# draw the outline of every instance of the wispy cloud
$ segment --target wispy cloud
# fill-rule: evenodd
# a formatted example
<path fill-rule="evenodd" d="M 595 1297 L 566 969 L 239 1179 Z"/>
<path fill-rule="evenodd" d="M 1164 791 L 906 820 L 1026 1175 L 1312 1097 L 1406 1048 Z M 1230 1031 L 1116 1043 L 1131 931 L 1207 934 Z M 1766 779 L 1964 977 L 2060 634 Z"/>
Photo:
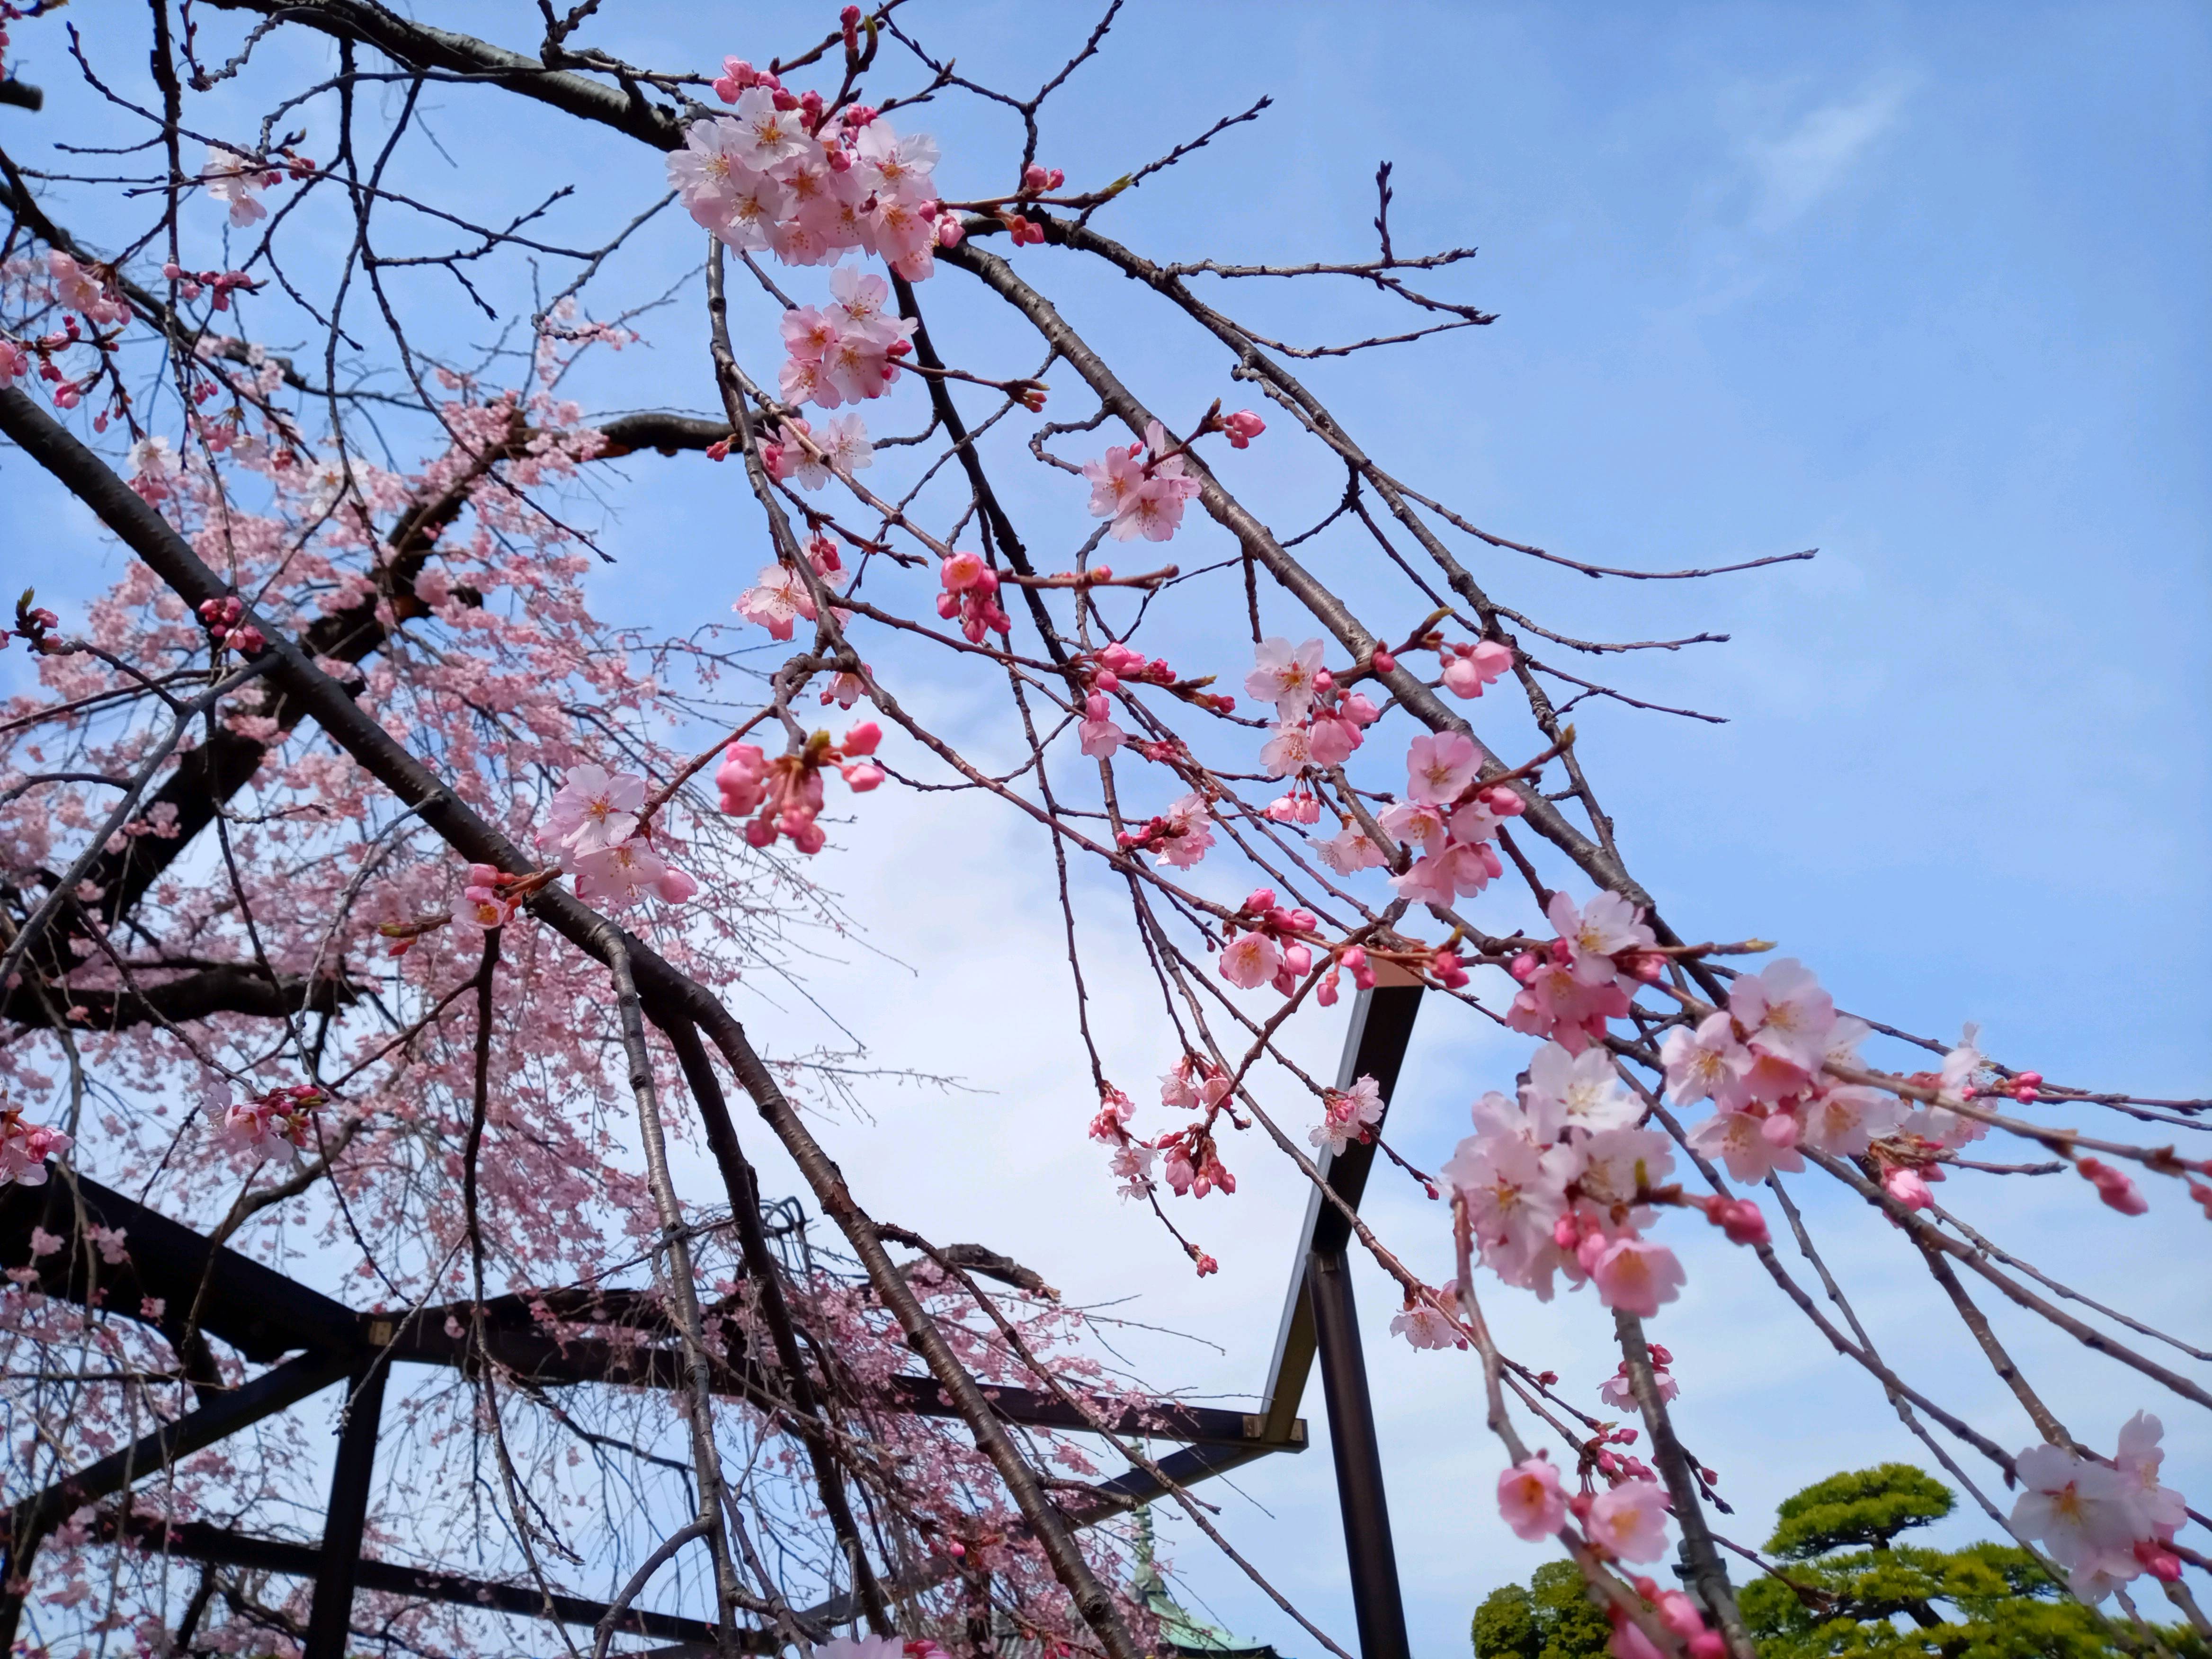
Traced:
<path fill-rule="evenodd" d="M 1753 216 L 1761 228 L 1776 228 L 1797 218 L 1838 185 L 1879 139 L 1897 124 L 1917 77 L 1900 70 L 1882 73 L 1854 97 L 1827 103 L 1805 114 L 1778 138 L 1753 140 L 1748 146 L 1749 157 L 1759 180 L 1761 198 Z"/>

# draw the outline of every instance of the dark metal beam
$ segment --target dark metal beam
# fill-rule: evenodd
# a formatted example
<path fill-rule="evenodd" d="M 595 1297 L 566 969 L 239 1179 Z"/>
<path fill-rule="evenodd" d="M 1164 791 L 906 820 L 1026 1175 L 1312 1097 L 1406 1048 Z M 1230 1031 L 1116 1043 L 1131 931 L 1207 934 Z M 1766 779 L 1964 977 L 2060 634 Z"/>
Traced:
<path fill-rule="evenodd" d="M 343 1659 L 374 1472 L 388 1366 L 373 1358 L 353 1374 L 333 1474 L 302 1659 Z"/>
<path fill-rule="evenodd" d="M 164 1304 L 163 1328 L 177 1328 L 197 1306 L 198 1330 L 226 1343 L 252 1362 L 265 1364 L 301 1349 L 349 1354 L 360 1341 L 356 1317 L 343 1304 L 226 1247 L 214 1249 L 203 1235 L 85 1176 L 56 1167 L 46 1185 L 0 1188 L 0 1264 L 37 1270 L 40 1291 L 83 1305 L 96 1288 L 105 1307 L 129 1317 L 149 1299 Z M 86 1224 L 125 1231 L 126 1260 L 110 1265 L 78 1231 L 78 1202 Z M 63 1250 L 36 1257 L 30 1248 L 34 1227 L 63 1238 Z"/>
<path fill-rule="evenodd" d="M 501 1583 L 369 1559 L 355 1563 L 356 1584 L 359 1589 L 530 1618 L 551 1617 L 566 1625 L 592 1627 L 608 1613 L 607 1604 L 557 1592 L 549 1597 L 534 1586 Z M 323 1553 L 316 1547 L 235 1532 L 198 1521 L 164 1527 L 132 1518 L 121 1540 L 138 1549 L 297 1578 L 319 1579 Z M 718 1635 L 713 1622 L 634 1608 L 625 1609 L 617 1632 L 668 1641 L 714 1645 Z M 775 1632 L 738 1631 L 740 1650 L 758 1655 L 775 1651 L 779 1638 Z M 118 1530 L 117 1516 L 111 1511 L 101 1517 L 100 1534 L 112 1540 Z"/>
<path fill-rule="evenodd" d="M 1342 1250 L 1328 1255 L 1316 1249 L 1310 1257 L 1306 1275 L 1315 1323 L 1362 1659 L 1411 1659 L 1372 1408 L 1359 1337 L 1349 1261 Z"/>
<path fill-rule="evenodd" d="M 1316 1356 L 1321 1363 L 1362 1659 L 1407 1659 L 1409 1650 L 1373 1414 L 1358 1331 L 1347 1249 L 1352 1234 L 1349 1219 L 1316 1189 L 1310 1195 L 1261 1415 L 1267 1427 L 1287 1422 L 1298 1408 Z M 1424 993 L 1420 983 L 1401 976 L 1360 994 L 1352 1012 L 1335 1086 L 1346 1090 L 1362 1075 L 1374 1077 L 1388 1112 Z M 1324 1151 L 1317 1161 L 1329 1189 L 1356 1212 L 1376 1155 L 1372 1142 L 1356 1142 L 1334 1157 Z"/>
<path fill-rule="evenodd" d="M 1316 1337 L 1305 1272 L 1308 1256 L 1315 1250 L 1341 1252 L 1350 1238 L 1349 1223 L 1316 1191 L 1310 1193 L 1292 1261 L 1291 1279 L 1261 1409 L 1271 1431 L 1276 1431 L 1298 1410 L 1315 1356 Z M 1362 1074 L 1375 1077 L 1386 1107 L 1393 1095 L 1423 993 L 1419 982 L 1383 983 L 1379 969 L 1376 988 L 1359 993 L 1353 1009 L 1335 1086 L 1347 1089 Z M 1316 1160 L 1324 1180 L 1352 1209 L 1358 1208 L 1376 1152 L 1372 1145 L 1355 1143 L 1339 1157 L 1323 1151 Z"/>
<path fill-rule="evenodd" d="M 295 1358 L 58 1481 L 16 1504 L 11 1518 L 11 1536 L 19 1540 L 40 1536 L 70 1510 L 113 1493 L 321 1390 L 349 1370 L 348 1358 L 312 1353 Z"/>

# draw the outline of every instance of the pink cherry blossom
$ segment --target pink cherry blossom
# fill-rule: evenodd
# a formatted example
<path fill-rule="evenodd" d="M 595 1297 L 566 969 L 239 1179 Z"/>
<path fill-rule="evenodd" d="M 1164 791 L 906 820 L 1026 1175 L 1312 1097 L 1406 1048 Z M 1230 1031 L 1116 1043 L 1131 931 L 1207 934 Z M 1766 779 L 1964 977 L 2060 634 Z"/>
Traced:
<path fill-rule="evenodd" d="M 1779 1145 L 1764 1132 L 1767 1121 L 1790 1122 L 1787 1118 L 1762 1120 L 1743 1112 L 1721 1111 L 1692 1127 L 1687 1138 L 1691 1146 L 1707 1158 L 1723 1161 L 1730 1175 L 1739 1182 L 1758 1184 L 1776 1170 L 1796 1173 L 1805 1168 L 1802 1158 L 1795 1149 L 1794 1139 L 1789 1145 Z"/>
<path fill-rule="evenodd" d="M 1784 958 L 1767 964 L 1758 975 L 1737 979 L 1729 994 L 1729 1010 L 1738 1026 L 1748 1033 L 1747 1045 L 1807 1073 L 1819 1068 L 1825 1056 L 1836 1018 L 1832 1000 L 1811 972 L 1795 958 Z"/>
<path fill-rule="evenodd" d="M 1376 1079 L 1363 1075 L 1346 1091 L 1329 1091 L 1325 1096 L 1323 1122 L 1310 1132 L 1309 1141 L 1317 1148 L 1325 1148 L 1333 1154 L 1342 1154 L 1352 1143 L 1364 1139 L 1380 1121 L 1385 1109 Z"/>
<path fill-rule="evenodd" d="M 1461 698 L 1479 697 L 1485 688 L 1512 668 L 1513 654 L 1510 648 L 1495 641 L 1485 641 L 1472 646 L 1458 647 L 1443 664 L 1443 682 L 1444 688 Z"/>
<path fill-rule="evenodd" d="M 202 181 L 210 196 L 228 204 L 230 225 L 241 228 L 267 216 L 267 209 L 258 198 L 258 192 L 278 182 L 283 175 L 224 147 L 210 144 L 202 167 Z"/>
<path fill-rule="evenodd" d="M 1607 1248 L 1590 1273 L 1601 1300 L 1607 1307 L 1647 1317 L 1656 1314 L 1661 1305 L 1676 1299 L 1686 1277 L 1672 1250 L 1638 1237 L 1620 1237 Z"/>
<path fill-rule="evenodd" d="M 670 867 L 653 848 L 641 839 L 633 838 L 575 857 L 576 896 L 596 908 L 622 909 L 635 904 L 670 874 Z"/>
<path fill-rule="evenodd" d="M 1253 988 L 1273 979 L 1281 966 L 1280 952 L 1274 940 L 1265 933 L 1248 930 L 1222 951 L 1219 967 L 1223 977 L 1243 988 Z"/>
<path fill-rule="evenodd" d="M 600 852 L 629 838 L 635 830 L 647 793 L 645 779 L 631 773 L 611 774 L 599 765 L 588 763 L 572 768 L 550 804 L 545 826 L 539 837 L 541 843 L 558 848 L 566 857 L 574 859 Z"/>
<path fill-rule="evenodd" d="M 0 1108 L 0 1184 L 42 1185 L 46 1181 L 46 1162 L 67 1152 L 73 1144 L 72 1137 L 60 1131 L 24 1122 L 16 1109 Z"/>
<path fill-rule="evenodd" d="M 2114 1462 L 2117 1470 L 2134 1482 L 2135 1498 L 2142 1522 L 2153 1536 L 2169 1539 L 2187 1520 L 2187 1505 L 2181 1493 L 2160 1484 L 2159 1477 L 2165 1454 L 2160 1444 L 2164 1427 L 2159 1417 L 2139 1410 L 2124 1424 L 2119 1432 Z"/>
<path fill-rule="evenodd" d="M 1306 769 L 1310 758 L 1309 730 L 1304 726 L 1292 722 L 1277 726 L 1269 740 L 1262 745 L 1260 759 L 1270 775 L 1277 777 L 1294 775 Z"/>
<path fill-rule="evenodd" d="M 1656 944 L 1653 933 L 1642 921 L 1642 909 L 1616 894 L 1605 890 L 1594 896 L 1586 905 L 1578 908 L 1565 892 L 1555 892 L 1547 908 L 1547 917 L 1571 951 L 1576 975 L 1585 983 L 1597 987 L 1613 983 L 1618 975 L 1617 955 L 1650 948 Z"/>
<path fill-rule="evenodd" d="M 1313 707 L 1316 678 L 1323 664 L 1324 645 L 1320 639 L 1310 639 L 1293 647 L 1286 638 L 1270 636 L 1255 647 L 1255 665 L 1244 680 L 1246 693 L 1258 701 L 1274 704 L 1279 720 L 1290 722 L 1303 720 Z"/>
<path fill-rule="evenodd" d="M 1895 1097 L 1871 1087 L 1842 1085 L 1823 1089 L 1800 1108 L 1803 1144 L 1838 1157 L 1862 1157 L 1875 1140 L 1894 1132 L 1905 1116 L 1904 1106 Z"/>
<path fill-rule="evenodd" d="M 1740 1089 L 1735 1058 L 1739 1049 L 1733 1022 L 1726 1011 L 1716 1011 L 1692 1029 L 1677 1028 L 1668 1032 L 1661 1049 L 1667 1091 L 1678 1105 L 1686 1106 L 1710 1097 L 1726 1110 L 1739 1106 L 1747 1098 Z"/>
<path fill-rule="evenodd" d="M 1415 1350 L 1441 1350 L 1465 1345 L 1449 1317 L 1425 1298 L 1409 1303 L 1393 1316 L 1390 1330 L 1392 1335 L 1404 1337 Z"/>
<path fill-rule="evenodd" d="M 2094 1462 L 2058 1445 L 2039 1444 L 2019 1454 L 2014 1467 L 2022 1490 L 2010 1517 L 2014 1528 L 2042 1543 L 2059 1565 L 2071 1571 L 2117 1560 L 2134 1568 L 2133 1545 L 2145 1527 L 2137 1498 L 2139 1477 Z"/>
<path fill-rule="evenodd" d="M 1252 439 L 1262 434 L 1266 428 L 1264 422 L 1252 410 L 1237 410 L 1222 419 L 1222 425 L 1232 447 L 1239 449 L 1248 447 Z"/>
<path fill-rule="evenodd" d="M 1665 1491 L 1656 1481 L 1639 1479 L 1623 1481 L 1598 1495 L 1591 1504 L 1586 1525 L 1589 1540 L 1625 1560 L 1644 1562 L 1659 1560 L 1666 1552 L 1666 1522 L 1672 1506 Z"/>
<path fill-rule="evenodd" d="M 1484 756 L 1473 739 L 1462 732 L 1449 732 L 1417 736 L 1410 741 L 1407 756 L 1408 799 L 1416 803 L 1449 806 L 1476 778 Z"/>
<path fill-rule="evenodd" d="M 1554 1042 L 1542 1046 L 1529 1061 L 1522 1097 L 1531 1115 L 1545 1114 L 1562 1127 L 1593 1132 L 1632 1127 L 1643 1115 L 1644 1107 L 1622 1086 L 1610 1053 L 1595 1047 L 1576 1055 Z"/>
<path fill-rule="evenodd" d="M 1322 862 L 1339 874 L 1350 875 L 1362 870 L 1381 866 L 1388 862 L 1388 855 L 1357 823 L 1347 823 L 1332 837 L 1319 843 L 1316 850 Z"/>
<path fill-rule="evenodd" d="M 1568 1506 L 1559 1472 L 1546 1458 L 1531 1457 L 1501 1474 L 1496 1488 L 1500 1515 L 1516 1535 L 1528 1541 L 1540 1541 L 1557 1533 L 1565 1524 Z"/>
<path fill-rule="evenodd" d="M 745 591 L 732 608 L 748 620 L 768 629 L 774 639 L 790 641 L 797 620 L 815 620 L 817 611 L 801 577 L 793 568 L 778 562 L 763 568 L 754 586 Z"/>

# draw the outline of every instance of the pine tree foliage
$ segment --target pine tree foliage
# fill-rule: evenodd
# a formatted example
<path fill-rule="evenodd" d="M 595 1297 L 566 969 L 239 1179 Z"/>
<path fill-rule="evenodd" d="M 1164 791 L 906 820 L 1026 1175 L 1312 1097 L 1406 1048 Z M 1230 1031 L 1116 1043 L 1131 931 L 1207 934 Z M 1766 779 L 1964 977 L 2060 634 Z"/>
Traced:
<path fill-rule="evenodd" d="M 1899 1534 L 1946 1517 L 1956 1505 L 1951 1491 L 1914 1466 L 1893 1463 L 1835 1475 L 1802 1490 L 1783 1503 L 1765 1551 L 1784 1564 L 1779 1575 L 1756 1577 L 1741 1589 L 1741 1608 L 1764 1659 L 2212 1659 L 2212 1650 L 2184 1626 L 2135 1628 L 2117 1610 L 2107 1617 L 2069 1597 L 2026 1550 L 1985 1540 L 1951 1551 L 1894 1542 Z M 1476 1659 L 1602 1659 L 1610 1633 L 1607 1620 L 1587 1601 L 1578 1571 L 1569 1562 L 1539 1566 L 1528 1586 L 1507 1585 L 1486 1596 L 1475 1614 L 1471 1632 Z"/>

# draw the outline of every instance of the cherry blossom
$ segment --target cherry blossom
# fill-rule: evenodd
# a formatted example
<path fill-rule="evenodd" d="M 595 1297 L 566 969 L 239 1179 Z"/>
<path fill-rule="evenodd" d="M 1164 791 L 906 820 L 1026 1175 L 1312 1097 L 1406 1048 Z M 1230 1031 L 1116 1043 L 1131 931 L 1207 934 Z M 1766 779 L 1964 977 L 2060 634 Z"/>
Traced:
<path fill-rule="evenodd" d="M 1634 1411 L 1638 1407 L 1627 1363 L 1624 1359 L 1613 1375 L 1599 1387 L 1600 1396 L 1608 1404 L 1625 1411 Z M 1669 1358 L 1667 1349 L 1655 1344 L 1650 1346 L 1653 1385 L 1662 1402 L 1671 1402 L 1679 1395 L 1679 1388 L 1667 1365 Z"/>
<path fill-rule="evenodd" d="M 2060 1446 L 2040 1443 L 2019 1454 L 2014 1466 L 2023 1491 L 2013 1507 L 2012 1522 L 2016 1530 L 2040 1542 L 2069 1576 L 2069 1587 L 2089 1599 L 2100 1599 L 2116 1583 L 2139 1574 L 2143 1569 L 2135 1553 L 2138 1540 L 2155 1534 L 2142 1499 L 2141 1474 L 2106 1466 Z"/>
<path fill-rule="evenodd" d="M 1439 1350 L 1466 1346 L 1466 1340 L 1460 1335 L 1450 1317 L 1424 1297 L 1410 1300 L 1392 1319 L 1390 1329 L 1393 1336 L 1403 1336 L 1415 1350 Z"/>
<path fill-rule="evenodd" d="M 1252 410 L 1243 409 L 1222 418 L 1222 426 L 1232 447 L 1241 449 L 1248 447 L 1252 439 L 1264 433 L 1266 427 L 1261 417 Z"/>
<path fill-rule="evenodd" d="M 1608 1053 L 1592 1048 L 1576 1056 L 1557 1042 L 1547 1042 L 1531 1058 L 1523 1099 L 1531 1115 L 1555 1113 L 1559 1127 L 1590 1131 L 1631 1127 L 1642 1117 L 1644 1107 L 1623 1088 Z"/>
<path fill-rule="evenodd" d="M 763 568 L 753 587 L 747 589 L 731 608 L 750 622 L 767 629 L 773 638 L 789 641 L 798 620 L 816 620 L 817 610 L 803 580 L 795 570 L 779 562 Z"/>
<path fill-rule="evenodd" d="M 550 803 L 545 825 L 539 836 L 540 844 L 556 848 L 569 860 L 601 852 L 629 839 L 635 830 L 647 791 L 645 779 L 632 773 L 611 774 L 597 764 L 585 763 L 571 769 Z"/>
<path fill-rule="evenodd" d="M 1274 940 L 1263 932 L 1247 931 L 1222 950 L 1219 967 L 1223 977 L 1243 988 L 1254 988 L 1273 979 L 1281 964 L 1280 954 Z"/>
<path fill-rule="evenodd" d="M 66 1152 L 73 1143 L 71 1136 L 57 1130 L 25 1122 L 17 1109 L 0 1107 L 0 1184 L 43 1185 L 46 1179 L 46 1162 Z"/>
<path fill-rule="evenodd" d="M 1557 1533 L 1565 1523 L 1568 1504 L 1558 1470 L 1542 1455 L 1528 1459 L 1504 1472 L 1498 1480 L 1497 1494 L 1500 1515 L 1514 1534 L 1528 1541 L 1539 1541 Z"/>
<path fill-rule="evenodd" d="M 1349 1090 L 1328 1091 L 1324 1097 L 1325 1115 L 1322 1123 L 1310 1132 L 1310 1142 L 1318 1148 L 1324 1147 L 1333 1154 L 1342 1154 L 1351 1144 L 1367 1139 L 1386 1109 L 1375 1078 L 1362 1075 Z"/>
<path fill-rule="evenodd" d="M 1607 1248 L 1590 1269 L 1590 1277 L 1602 1302 L 1607 1307 L 1647 1317 L 1656 1313 L 1661 1305 L 1676 1299 L 1687 1277 L 1674 1253 L 1666 1247 L 1640 1237 L 1628 1237 L 1616 1240 Z"/>
<path fill-rule="evenodd" d="M 1477 777 L 1483 757 L 1480 749 L 1465 733 L 1448 732 L 1417 736 L 1410 743 L 1407 754 L 1408 799 L 1416 804 L 1450 806 Z"/>
<path fill-rule="evenodd" d="M 1246 693 L 1259 701 L 1274 704 L 1279 720 L 1285 723 L 1304 720 L 1313 705 L 1316 676 L 1321 671 L 1324 649 L 1322 641 L 1310 638 L 1294 648 L 1286 639 L 1277 636 L 1263 640 L 1255 649 L 1256 665 L 1245 679 Z"/>
<path fill-rule="evenodd" d="M 1476 644 L 1446 648 L 1442 677 L 1444 688 L 1461 698 L 1480 697 L 1485 688 L 1510 669 L 1514 659 L 1510 648 L 1494 641 L 1485 641 Z"/>
<path fill-rule="evenodd" d="M 1624 1560 L 1650 1561 L 1660 1559 L 1666 1552 L 1666 1522 L 1672 1506 L 1663 1487 L 1650 1480 L 1629 1480 L 1598 1494 L 1589 1505 L 1585 1524 L 1590 1541 Z"/>
<path fill-rule="evenodd" d="M 1760 1117 L 1747 1112 L 1721 1111 L 1692 1128 L 1688 1136 L 1689 1145 L 1705 1158 L 1723 1161 L 1735 1179 L 1747 1183 L 1763 1182 L 1774 1171 L 1796 1173 L 1804 1169 L 1803 1157 L 1795 1150 L 1797 1133 L 1796 1120 L 1785 1114 Z"/>
<path fill-rule="evenodd" d="M 258 192 L 279 182 L 282 174 L 228 149 L 210 144 L 202 170 L 202 181 L 210 196 L 228 205 L 229 223 L 235 228 L 243 228 L 267 216 L 267 207 L 257 198 Z"/>
<path fill-rule="evenodd" d="M 1198 481 L 1186 476 L 1181 455 L 1169 453 L 1171 446 L 1159 422 L 1149 422 L 1142 445 L 1109 447 L 1103 459 L 1085 464 L 1081 471 L 1092 486 L 1089 509 L 1093 516 L 1110 519 L 1109 536 L 1123 542 L 1140 537 L 1154 541 L 1170 540 L 1181 523 L 1187 501 L 1199 492 Z"/>

